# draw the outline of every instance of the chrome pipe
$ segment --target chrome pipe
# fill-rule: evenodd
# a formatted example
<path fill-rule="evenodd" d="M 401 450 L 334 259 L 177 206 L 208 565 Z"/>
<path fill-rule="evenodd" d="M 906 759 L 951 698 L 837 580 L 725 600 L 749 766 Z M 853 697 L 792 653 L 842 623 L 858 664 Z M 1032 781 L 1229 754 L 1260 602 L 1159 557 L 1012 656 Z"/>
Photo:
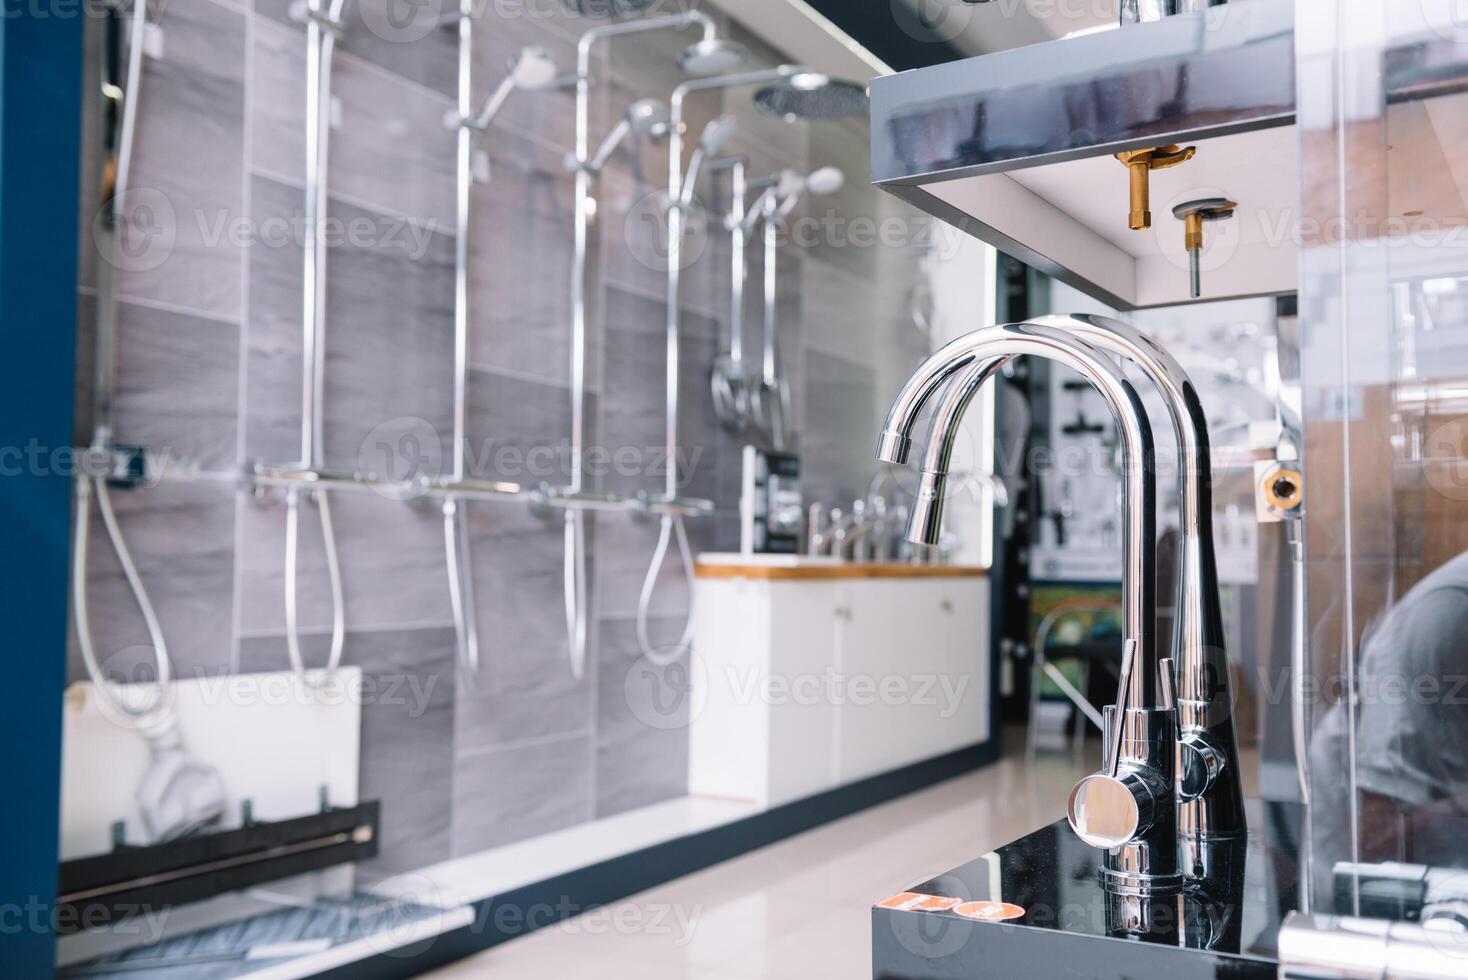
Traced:
<path fill-rule="evenodd" d="M 572 277 L 572 335 L 570 372 L 572 412 L 570 492 L 582 492 L 584 481 L 587 324 L 587 291 L 590 226 L 593 205 L 590 127 L 591 58 L 597 44 L 624 35 L 701 26 L 706 40 L 715 36 L 715 24 L 706 14 L 696 10 L 678 14 L 602 25 L 584 32 L 578 41 L 576 70 L 575 195 Z M 573 672 L 578 678 L 584 669 L 589 599 L 585 573 L 585 522 L 579 510 L 567 510 L 564 519 L 564 578 L 569 646 Z"/>
<path fill-rule="evenodd" d="M 668 189 L 668 249 L 666 339 L 665 447 L 668 459 L 665 477 L 665 495 L 670 498 L 676 497 L 678 490 L 677 448 L 678 444 L 678 409 L 681 303 L 682 241 L 685 231 L 686 208 L 679 203 L 683 200 L 684 164 L 684 109 L 687 98 L 696 93 L 775 82 L 806 69 L 794 65 L 783 65 L 778 68 L 689 80 L 674 88 L 670 101 Z"/>
<path fill-rule="evenodd" d="M 1116 420 L 1123 452 L 1125 519 L 1123 567 L 1123 625 L 1125 657 L 1117 704 L 1109 708 L 1106 769 L 1079 782 L 1067 808 L 1072 827 L 1080 838 L 1107 851 L 1102 879 L 1109 888 L 1120 893 L 1145 894 L 1181 888 L 1176 839 L 1177 817 L 1174 787 L 1176 756 L 1176 710 L 1171 682 L 1171 661 L 1160 657 L 1156 639 L 1155 538 L 1156 484 L 1152 432 L 1137 392 L 1108 356 L 1071 332 L 1037 322 L 984 327 L 950 343 L 931 356 L 906 383 L 891 407 L 878 448 L 884 459 L 905 455 L 917 414 L 945 382 L 976 367 L 992 373 L 992 362 L 1021 354 L 1053 359 L 1085 377 L 1104 397 Z M 914 538 L 926 544 L 936 543 L 936 522 L 930 519 L 924 528 L 915 508 Z M 961 389 L 948 400 L 960 404 L 974 392 Z M 939 431 L 939 442 L 950 437 L 948 431 Z"/>
<path fill-rule="evenodd" d="M 326 207 L 329 152 L 329 105 L 333 56 L 344 0 L 335 0 L 325 9 L 321 0 L 306 0 L 306 142 L 304 220 L 307 238 L 303 251 L 302 352 L 302 417 L 301 422 L 302 468 L 317 470 L 322 466 L 324 427 L 321 406 L 324 396 L 325 370 L 325 285 L 327 254 L 321 231 Z M 287 489 L 285 599 L 287 648 L 293 667 L 303 680 L 307 676 L 301 649 L 296 590 L 299 561 L 299 488 Z M 339 665 L 344 643 L 344 603 L 341 576 L 328 495 L 312 493 L 320 518 L 332 606 L 331 638 L 326 668 L 328 675 Z"/>
<path fill-rule="evenodd" d="M 450 484 L 461 484 L 466 478 L 468 374 L 470 330 L 469 313 L 469 263 L 473 157 L 476 141 L 514 88 L 513 74 L 506 76 L 489 99 L 478 117 L 473 118 L 473 86 L 474 0 L 460 0 L 458 24 L 458 71 L 456 153 L 456 209 L 453 408 Z M 475 685 L 480 666 L 476 598 L 473 585 L 471 544 L 467 518 L 457 499 L 451 495 L 445 497 L 442 507 L 446 567 L 456 639 L 456 654 L 460 676 L 471 688 Z"/>
<path fill-rule="evenodd" d="M 743 317 L 748 268 L 747 251 L 748 233 L 744 227 L 748 189 L 747 161 L 743 158 L 729 158 L 711 162 L 710 170 L 727 170 L 730 174 L 730 205 L 723 221 L 731 236 L 729 330 L 728 353 L 719 355 L 711 371 L 711 396 L 716 416 L 726 429 L 738 433 L 748 428 L 750 408 L 748 382 L 743 363 Z"/>

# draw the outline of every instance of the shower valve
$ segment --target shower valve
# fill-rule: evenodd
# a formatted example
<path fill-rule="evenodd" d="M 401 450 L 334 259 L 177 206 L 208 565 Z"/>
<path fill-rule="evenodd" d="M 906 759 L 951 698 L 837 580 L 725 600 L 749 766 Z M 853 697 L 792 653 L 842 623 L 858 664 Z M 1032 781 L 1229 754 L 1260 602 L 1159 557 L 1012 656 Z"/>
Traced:
<path fill-rule="evenodd" d="M 1171 144 L 1165 146 L 1124 151 L 1116 154 L 1117 159 L 1127 167 L 1130 175 L 1130 207 L 1128 223 L 1131 230 L 1144 230 L 1151 227 L 1150 197 L 1150 171 L 1174 167 L 1189 160 L 1196 154 L 1196 147 L 1189 146 L 1185 148 Z"/>

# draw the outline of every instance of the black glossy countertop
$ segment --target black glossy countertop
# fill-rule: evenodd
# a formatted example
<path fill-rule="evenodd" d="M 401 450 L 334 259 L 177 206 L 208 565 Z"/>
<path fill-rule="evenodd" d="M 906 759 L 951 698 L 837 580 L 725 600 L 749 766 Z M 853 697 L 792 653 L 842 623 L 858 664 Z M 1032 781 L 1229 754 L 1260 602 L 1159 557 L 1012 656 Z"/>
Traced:
<path fill-rule="evenodd" d="M 1152 900 L 1119 898 L 1105 893 L 1097 876 L 1103 853 L 1081 842 L 1063 819 L 909 890 L 913 896 L 934 896 L 925 910 L 911 907 L 920 900 L 911 898 L 873 907 L 873 975 L 880 980 L 953 980 L 975 978 L 1132 978 L 1164 976 L 1170 979 L 1275 977 L 1279 924 L 1295 906 L 1297 846 L 1301 810 L 1296 804 L 1249 801 L 1247 811 L 1250 830 L 1247 840 L 1214 846 L 1207 852 L 1185 851 L 1185 868 L 1207 863 L 1215 869 L 1206 887 L 1193 882 L 1182 894 Z"/>

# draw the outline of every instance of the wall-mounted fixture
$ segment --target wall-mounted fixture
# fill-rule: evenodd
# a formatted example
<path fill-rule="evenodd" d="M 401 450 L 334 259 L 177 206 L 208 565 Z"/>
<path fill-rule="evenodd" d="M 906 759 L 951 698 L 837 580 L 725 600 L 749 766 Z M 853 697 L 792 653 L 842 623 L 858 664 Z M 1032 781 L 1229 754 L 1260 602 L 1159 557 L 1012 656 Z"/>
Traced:
<path fill-rule="evenodd" d="M 873 180 L 904 200 L 1118 310 L 1179 304 L 1193 299 L 1189 253 L 1169 227 L 1149 227 L 1147 213 L 1203 198 L 1228 197 L 1243 203 L 1233 219 L 1194 253 L 1203 274 L 1197 298 L 1207 300 L 1292 292 L 1297 286 L 1296 236 L 1288 222 L 1297 212 L 1298 133 L 1295 128 L 1294 5 L 1273 0 L 1245 0 L 1196 11 L 1168 3 L 1173 15 L 1142 16 L 1140 23 L 873 79 L 871 84 Z M 1123 225 L 1118 210 L 1126 199 L 1130 219 Z"/>
<path fill-rule="evenodd" d="M 98 281 L 90 446 L 80 457 L 91 460 L 94 468 L 80 467 L 75 479 L 76 509 L 71 570 L 71 599 L 78 648 L 95 696 L 106 706 L 108 718 L 134 729 L 148 744 L 150 762 L 133 796 L 150 843 L 192 835 L 217 823 L 225 812 L 226 788 L 218 769 L 187 752 L 168 691 L 173 669 L 161 623 L 118 521 L 111 499 L 111 488 L 138 489 L 151 466 L 144 448 L 118 446 L 115 436 L 117 309 L 116 270 L 120 267 L 118 238 L 129 216 L 126 209 L 137 132 L 148 22 L 145 2 L 137 0 L 126 31 L 120 22 L 124 16 L 119 7 L 106 8 L 110 26 L 100 63 L 104 155 L 97 174 L 102 211 L 94 230 L 105 260 L 97 264 Z M 93 498 L 102 519 L 104 531 L 148 634 L 154 668 L 150 682 L 120 685 L 98 656 L 92 626 L 88 559 Z"/>
<path fill-rule="evenodd" d="M 1198 299 L 1202 296 L 1201 277 L 1201 258 L 1204 247 L 1204 223 L 1224 220 L 1233 217 L 1238 203 L 1223 197 L 1214 197 L 1184 202 L 1173 207 L 1173 215 L 1185 223 L 1184 247 L 1189 257 L 1189 285 L 1191 298 Z"/>
<path fill-rule="evenodd" d="M 470 530 L 466 510 L 468 500 L 451 492 L 471 479 L 466 467 L 470 324 L 470 244 L 472 188 L 475 178 L 475 154 L 495 117 L 515 90 L 536 91 L 551 87 L 558 77 L 556 65 L 544 48 L 526 47 L 509 63 L 505 76 L 475 110 L 473 66 L 476 13 L 474 0 L 460 0 L 458 22 L 458 77 L 457 106 L 451 120 L 456 130 L 456 202 L 453 419 L 450 468 L 442 505 L 444 539 L 451 607 L 455 625 L 457 658 L 462 682 L 473 688 L 481 670 Z"/>
<path fill-rule="evenodd" d="M 1150 174 L 1154 171 L 1177 166 L 1191 159 L 1196 153 L 1196 146 L 1183 148 L 1173 144 L 1160 147 L 1145 148 L 1120 152 L 1116 154 L 1117 159 L 1127 168 L 1129 175 L 1130 205 L 1127 225 L 1133 230 L 1144 230 L 1151 227 L 1152 219 L 1150 208 Z"/>

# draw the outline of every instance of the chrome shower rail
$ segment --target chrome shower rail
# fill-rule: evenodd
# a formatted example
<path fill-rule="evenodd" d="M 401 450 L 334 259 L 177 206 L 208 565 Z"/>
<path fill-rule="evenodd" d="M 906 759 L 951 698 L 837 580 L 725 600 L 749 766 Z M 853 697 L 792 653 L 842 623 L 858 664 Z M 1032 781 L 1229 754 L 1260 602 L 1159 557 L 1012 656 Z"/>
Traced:
<path fill-rule="evenodd" d="M 319 470 L 292 464 L 256 462 L 242 478 L 246 489 L 277 489 L 331 493 L 371 493 L 390 499 L 456 499 L 526 505 L 543 510 L 618 512 L 635 514 L 677 514 L 683 516 L 710 516 L 718 512 L 713 502 L 705 499 L 681 497 L 671 499 L 641 495 L 632 497 L 593 491 L 574 492 L 561 487 L 543 486 L 529 490 L 516 483 L 468 478 L 460 480 L 447 479 L 404 483 L 370 478 L 356 473 Z"/>
<path fill-rule="evenodd" d="M 691 80 L 676 86 L 670 101 L 667 233 L 666 363 L 665 384 L 665 447 L 667 462 L 663 500 L 670 505 L 678 499 L 679 482 L 678 457 L 678 416 L 679 406 L 682 242 L 691 188 L 684 188 L 684 108 L 687 98 L 695 93 L 778 82 L 806 70 L 796 65 L 782 65 L 775 68 Z M 661 513 L 658 539 L 642 585 L 636 617 L 636 630 L 641 654 L 654 666 L 664 666 L 678 660 L 691 646 L 695 618 L 693 556 L 683 521 L 684 514 L 672 509 Z M 661 650 L 651 643 L 649 633 L 650 610 L 658 574 L 675 539 L 689 591 L 687 620 L 678 642 Z"/>
<path fill-rule="evenodd" d="M 306 116 L 304 218 L 307 239 L 303 252 L 301 465 L 311 469 L 321 465 L 324 440 L 322 407 L 325 383 L 325 296 L 327 248 L 321 231 L 327 204 L 327 181 L 329 150 L 329 106 L 335 42 L 342 29 L 341 15 L 345 0 L 332 0 L 328 7 L 320 0 L 306 0 L 303 13 L 306 36 Z M 287 648 L 293 669 L 305 681 L 308 676 L 301 648 L 298 610 L 300 486 L 290 486 L 286 492 L 285 607 Z M 340 663 L 345 635 L 343 584 L 328 495 L 313 492 L 311 496 L 319 512 L 332 607 L 330 648 L 325 669 L 328 676 Z"/>
<path fill-rule="evenodd" d="M 572 400 L 571 473 L 566 493 L 573 497 L 584 492 L 585 418 L 587 331 L 587 286 L 593 198 L 592 184 L 598 173 L 593 163 L 590 133 L 591 62 L 596 45 L 617 37 L 652 32 L 698 28 L 703 31 L 703 45 L 717 44 L 717 24 L 706 14 L 695 9 L 684 13 L 619 22 L 593 28 L 583 33 L 577 44 L 576 95 L 574 254 L 572 272 L 572 335 L 570 371 Z M 582 508 L 567 508 L 564 519 L 566 615 L 572 673 L 578 678 L 584 673 L 589 595 L 585 571 L 585 522 Z"/>

